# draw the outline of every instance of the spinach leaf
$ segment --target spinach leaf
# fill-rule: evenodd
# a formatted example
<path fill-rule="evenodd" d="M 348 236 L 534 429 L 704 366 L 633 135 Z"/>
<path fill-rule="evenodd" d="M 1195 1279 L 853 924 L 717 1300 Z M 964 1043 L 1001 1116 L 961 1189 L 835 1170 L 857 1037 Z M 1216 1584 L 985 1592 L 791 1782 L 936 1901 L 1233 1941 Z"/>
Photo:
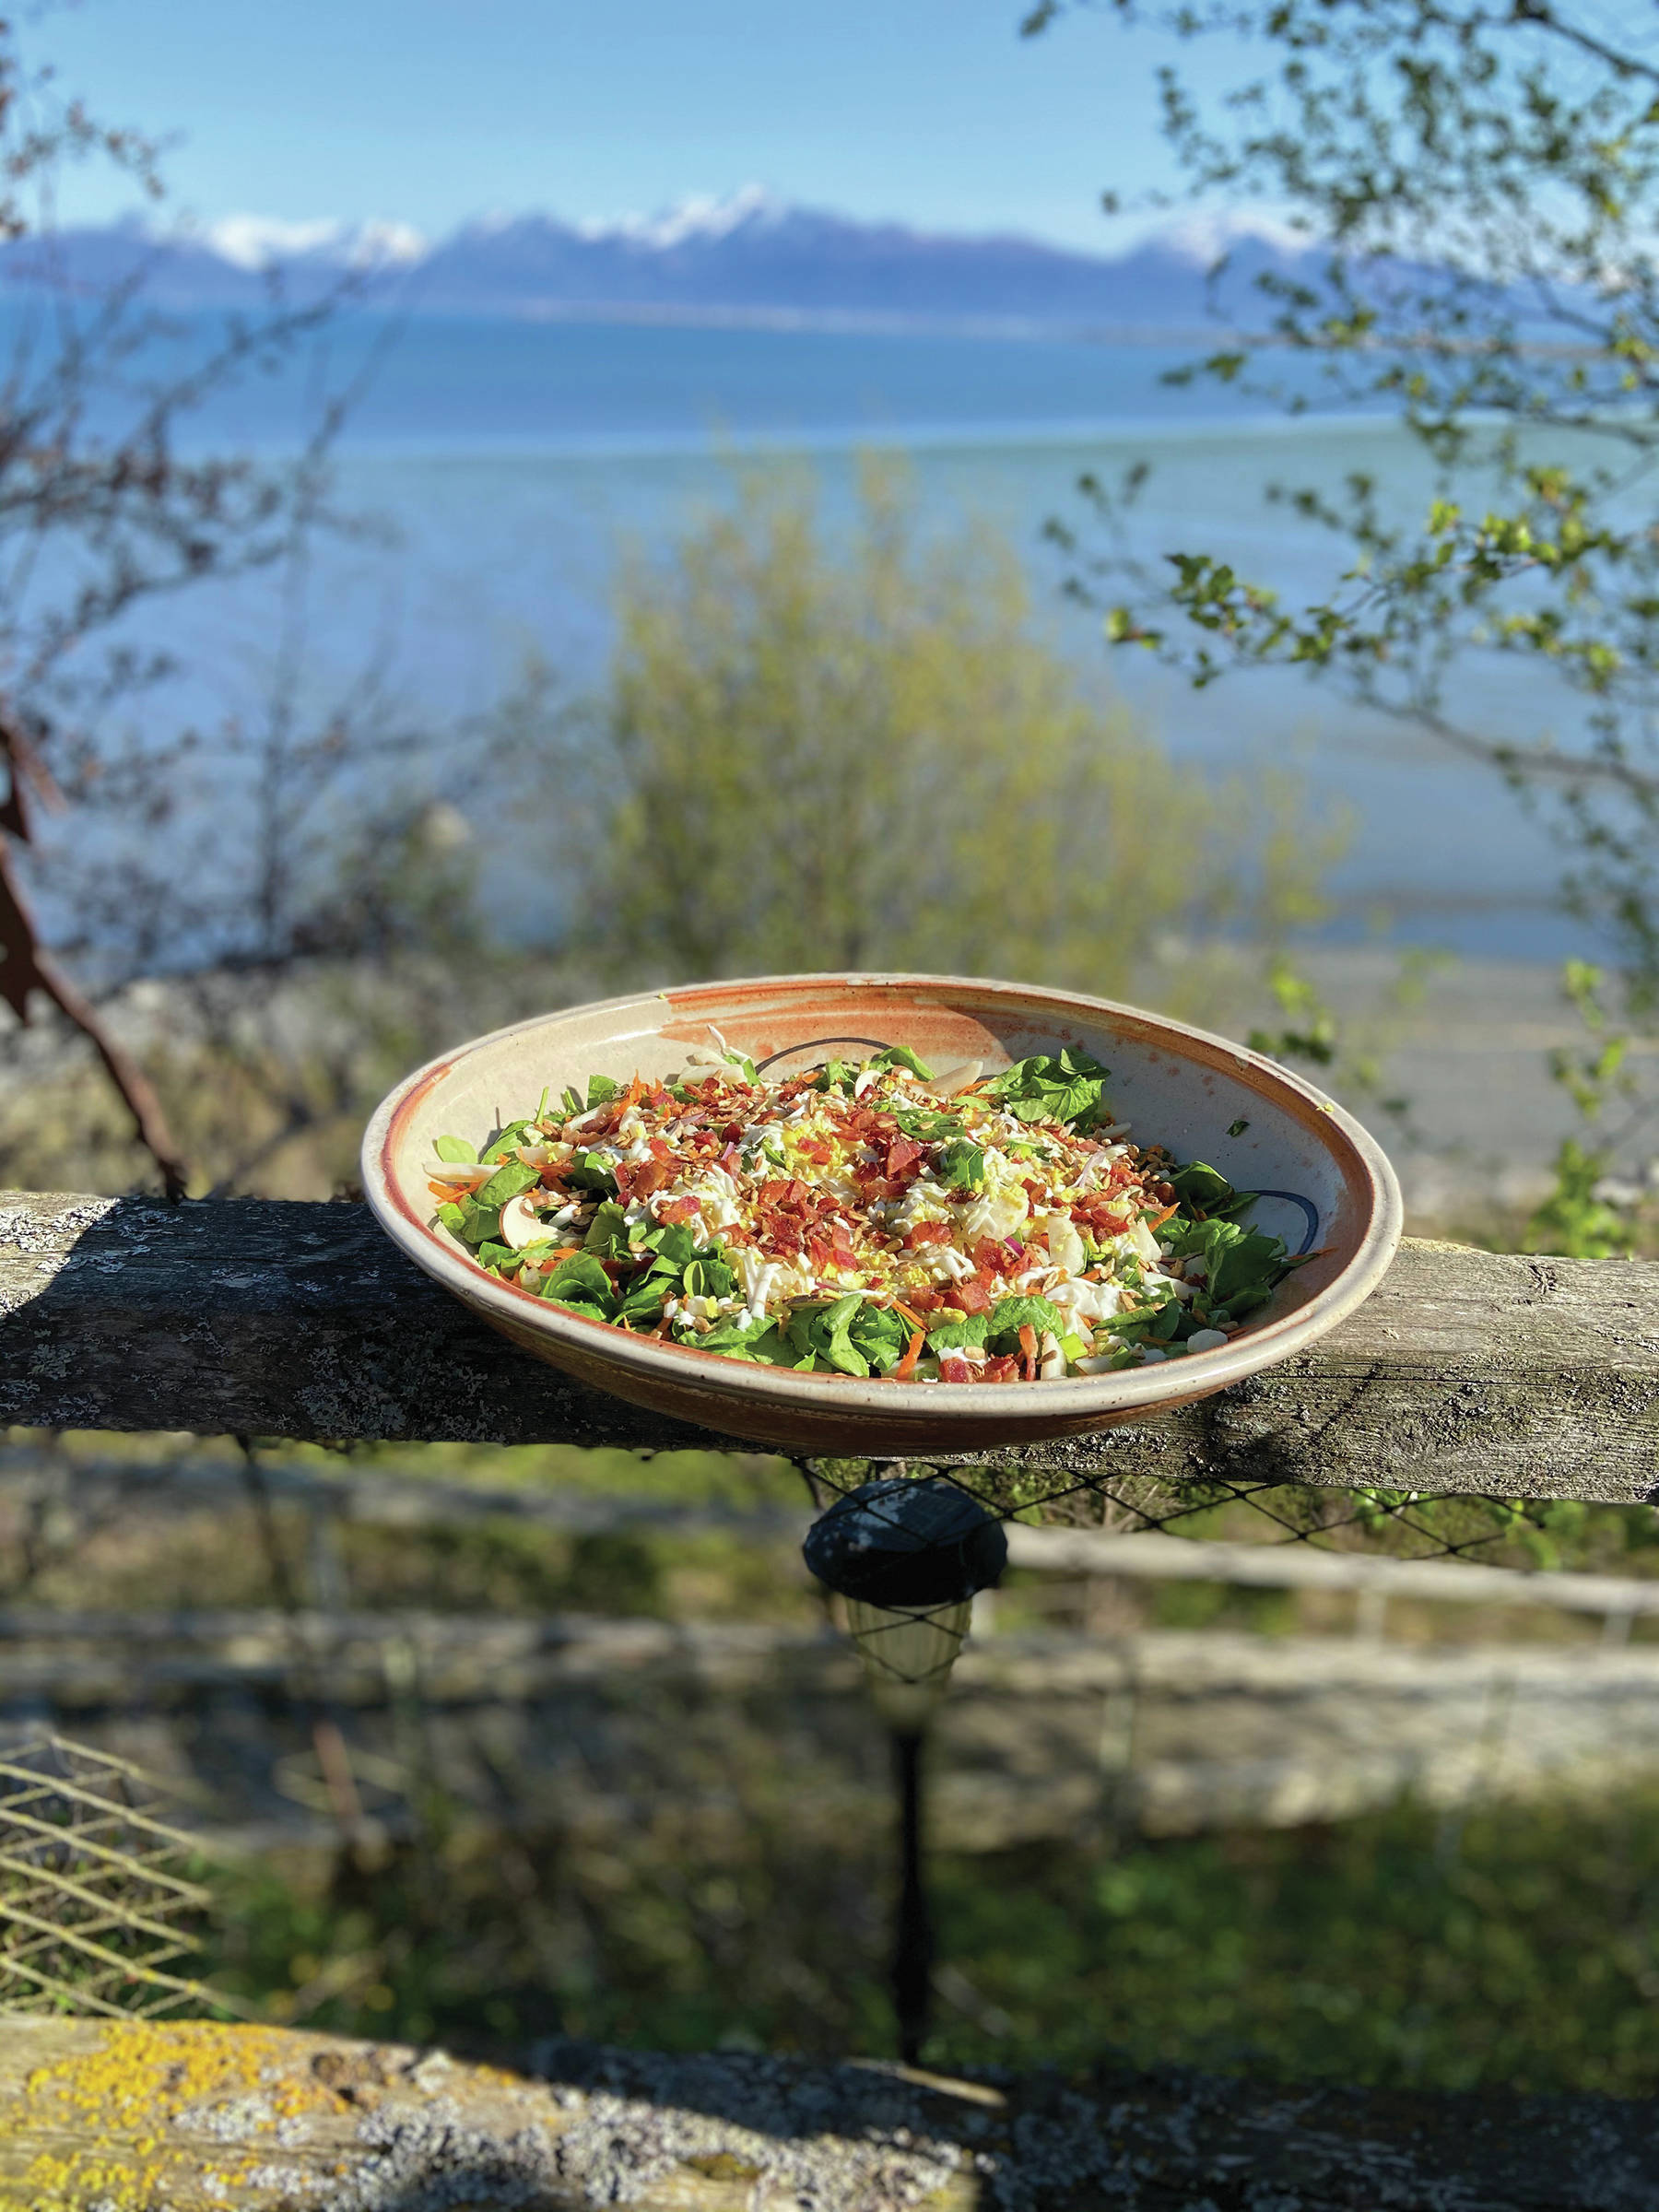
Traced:
<path fill-rule="evenodd" d="M 890 1046 L 877 1053 L 870 1064 L 877 1067 L 904 1067 L 925 1082 L 933 1079 L 933 1072 L 910 1048 L 903 1046 Z"/>
<path fill-rule="evenodd" d="M 500 1208 L 512 1199 L 537 1186 L 541 1181 L 538 1169 L 512 1160 L 501 1165 L 475 1195 L 477 1204 L 481 1206 Z"/>
<path fill-rule="evenodd" d="M 479 1246 L 477 1255 L 480 1265 L 498 1272 L 504 1273 L 516 1269 L 525 1255 L 519 1251 L 500 1242 L 487 1241 Z"/>
<path fill-rule="evenodd" d="M 1070 1123 L 1080 1130 L 1111 1118 L 1103 1089 L 1110 1072 L 1088 1054 L 1067 1047 L 1055 1055 L 1033 1055 L 1012 1065 L 986 1088 L 1020 1120 L 1051 1119 Z"/>
<path fill-rule="evenodd" d="M 618 1318 L 624 1321 L 654 1324 L 661 1318 L 663 1306 L 673 1286 L 671 1280 L 653 1271 L 636 1280 L 619 1297 Z"/>
<path fill-rule="evenodd" d="M 946 1187 L 976 1190 L 983 1186 L 985 1180 L 985 1158 L 983 1150 L 968 1138 L 962 1137 L 945 1145 L 935 1166 L 935 1176 Z"/>
<path fill-rule="evenodd" d="M 894 1119 L 904 1135 L 926 1143 L 937 1143 L 966 1137 L 966 1127 L 960 1118 L 951 1113 L 903 1107 L 894 1109 Z"/>
<path fill-rule="evenodd" d="M 1060 1310 L 1045 1299 L 1036 1296 L 1015 1295 L 1001 1300 L 992 1312 L 986 1343 L 994 1352 L 1006 1353 L 1019 1349 L 1018 1332 L 1022 1325 L 1030 1324 L 1040 1337 L 1046 1329 L 1058 1338 L 1065 1333 L 1066 1321 Z"/>
<path fill-rule="evenodd" d="M 575 1187 L 615 1197 L 618 1188 L 614 1172 L 609 1163 L 596 1157 L 591 1151 L 582 1150 L 574 1155 L 566 1171 L 568 1182 Z"/>
<path fill-rule="evenodd" d="M 787 1344 L 775 1326 L 764 1317 L 753 1320 L 733 1317 L 718 1324 L 706 1334 L 692 1340 L 695 1347 L 759 1363 L 793 1367 L 798 1364 L 797 1352 Z"/>
<path fill-rule="evenodd" d="M 618 1302 L 608 1276 L 597 1259 L 583 1252 L 565 1261 L 543 1282 L 541 1297 L 589 1318 L 610 1321 L 616 1317 Z"/>
<path fill-rule="evenodd" d="M 1248 1229 L 1232 1220 L 1214 1218 L 1200 1223 L 1184 1223 L 1171 1245 L 1171 1252 L 1183 1259 L 1202 1255 L 1206 1279 L 1204 1294 L 1208 1305 L 1226 1307 L 1234 1317 L 1263 1303 L 1294 1264 L 1281 1238 Z"/>
<path fill-rule="evenodd" d="M 805 1303 L 795 1308 L 786 1332 L 790 1343 L 801 1353 L 823 1359 L 830 1368 L 854 1376 L 866 1378 L 871 1371 L 867 1357 L 851 1341 L 850 1325 L 865 1300 L 861 1293 L 853 1292 L 830 1303 Z"/>
<path fill-rule="evenodd" d="M 529 1127 L 528 1119 L 522 1119 L 502 1129 L 478 1157 L 480 1164 L 493 1164 L 520 1145 Z"/>
<path fill-rule="evenodd" d="M 865 1359 L 872 1370 L 885 1374 L 899 1363 L 907 1348 L 911 1332 L 899 1314 L 889 1307 L 878 1306 L 865 1300 L 852 1319 L 847 1332 L 850 1343 Z"/>
<path fill-rule="evenodd" d="M 735 1287 L 735 1275 L 716 1246 L 712 1246 L 696 1257 L 685 1261 L 680 1276 L 686 1296 L 723 1298 L 730 1295 Z"/>
<path fill-rule="evenodd" d="M 1198 1160 L 1172 1171 L 1167 1179 L 1183 1207 L 1195 1208 L 1210 1218 L 1232 1218 L 1253 1204 L 1257 1193 L 1237 1191 L 1217 1170 Z"/>
<path fill-rule="evenodd" d="M 615 1256 L 632 1256 L 636 1261 L 648 1260 L 653 1273 L 677 1279 L 690 1262 L 701 1256 L 729 1267 L 729 1252 L 717 1239 L 700 1249 L 688 1228 L 680 1224 L 663 1225 L 636 1220 L 628 1232 L 628 1242 Z M 601 1216 L 613 1209 L 619 1217 L 621 1208 L 600 1208 Z"/>
<path fill-rule="evenodd" d="M 434 1152 L 440 1160 L 452 1164 L 477 1164 L 478 1156 L 476 1145 L 459 1136 L 443 1135 L 435 1140 Z"/>
<path fill-rule="evenodd" d="M 462 1222 L 456 1232 L 464 1241 L 475 1246 L 498 1238 L 500 1230 L 500 1207 L 481 1206 L 474 1197 L 461 1201 Z"/>
<path fill-rule="evenodd" d="M 820 1070 L 816 1088 L 822 1093 L 837 1088 L 851 1094 L 855 1085 L 858 1070 L 853 1065 L 839 1059 L 830 1059 Z"/>
<path fill-rule="evenodd" d="M 1142 1307 L 1133 1313 L 1117 1315 L 1104 1324 L 1112 1335 L 1130 1342 L 1148 1341 L 1166 1342 L 1174 1335 L 1184 1315 L 1182 1302 L 1172 1293 L 1159 1304 Z"/>
<path fill-rule="evenodd" d="M 613 1200 L 601 1204 L 590 1223 L 583 1241 L 584 1250 L 614 1258 L 628 1258 L 631 1250 L 629 1228 L 623 1207 Z"/>
<path fill-rule="evenodd" d="M 1222 1304 L 1236 1312 L 1241 1296 L 1251 1295 L 1253 1303 L 1261 1303 L 1289 1269 L 1290 1258 L 1281 1239 L 1260 1231 L 1242 1231 L 1231 1223 L 1216 1224 L 1217 1229 L 1232 1229 L 1235 1234 L 1224 1243 L 1218 1238 L 1209 1252 L 1208 1294 L 1212 1303 Z"/>
<path fill-rule="evenodd" d="M 625 1088 L 621 1083 L 602 1075 L 594 1075 L 588 1078 L 585 1111 L 591 1112 L 618 1096 Z"/>
<path fill-rule="evenodd" d="M 971 1315 L 954 1314 L 947 1319 L 930 1320 L 926 1328 L 928 1348 L 935 1353 L 959 1349 L 967 1346 L 984 1347 L 989 1331 L 991 1317 L 987 1312 Z"/>

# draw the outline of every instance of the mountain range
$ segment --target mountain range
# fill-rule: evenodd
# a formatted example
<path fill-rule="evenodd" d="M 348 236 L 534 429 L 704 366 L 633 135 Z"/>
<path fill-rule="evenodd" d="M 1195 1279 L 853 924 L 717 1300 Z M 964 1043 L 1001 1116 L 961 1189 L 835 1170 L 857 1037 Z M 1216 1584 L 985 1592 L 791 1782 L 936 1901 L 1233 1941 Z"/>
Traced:
<path fill-rule="evenodd" d="M 398 223 L 288 223 L 244 216 L 160 234 L 137 220 L 71 229 L 0 247 L 0 274 L 16 286 L 53 285 L 92 294 L 143 275 L 148 297 L 175 309 L 251 307 L 276 283 L 300 299 L 355 275 L 372 301 L 414 312 L 468 316 L 759 322 L 901 327 L 983 325 L 1190 330 L 1206 321 L 1208 274 L 1221 253 L 1228 254 L 1230 320 L 1243 321 L 1250 278 L 1266 269 L 1288 274 L 1306 262 L 1307 247 L 1267 224 L 1209 222 L 1171 227 L 1116 256 L 1093 255 L 1017 236 L 941 234 L 791 206 L 752 187 L 725 198 L 692 201 L 656 218 L 582 224 L 541 213 L 478 219 L 437 241 Z"/>

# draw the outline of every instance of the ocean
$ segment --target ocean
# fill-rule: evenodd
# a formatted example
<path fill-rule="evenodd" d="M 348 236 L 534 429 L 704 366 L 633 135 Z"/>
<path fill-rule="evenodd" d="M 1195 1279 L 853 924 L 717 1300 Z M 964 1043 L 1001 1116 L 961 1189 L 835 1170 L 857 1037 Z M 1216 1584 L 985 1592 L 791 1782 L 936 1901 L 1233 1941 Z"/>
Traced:
<path fill-rule="evenodd" d="M 602 675 L 608 640 L 608 590 L 619 544 L 659 546 L 698 512 L 732 498 L 737 467 L 790 455 L 818 470 L 830 523 L 849 511 L 858 453 L 876 449 L 908 459 L 923 528 L 947 532 L 976 517 L 1004 531 L 1028 564 L 1040 616 L 1090 676 L 1124 694 L 1176 757 L 1227 772 L 1294 768 L 1314 813 L 1343 812 L 1353 827 L 1322 936 L 1544 960 L 1597 949 L 1553 901 L 1561 855 L 1497 776 L 1294 672 L 1248 672 L 1196 692 L 1142 654 L 1105 647 L 1098 622 L 1062 597 L 1065 563 L 1042 535 L 1050 517 L 1087 527 L 1077 478 L 1151 465 L 1130 530 L 1135 551 L 1153 568 L 1174 551 L 1208 550 L 1287 593 L 1328 590 L 1342 547 L 1265 500 L 1274 482 L 1335 491 L 1352 471 L 1372 474 L 1400 513 L 1421 504 L 1428 479 L 1412 445 L 1387 420 L 1313 410 L 1297 417 L 1213 384 L 1176 390 L 1161 380 L 1191 348 L 1012 338 L 588 323 L 412 320 L 395 330 L 359 317 L 301 377 L 269 377 L 214 404 L 193 435 L 276 454 L 296 440 L 323 377 L 347 382 L 372 347 L 375 361 L 338 447 L 337 506 L 369 526 L 365 535 L 324 536 L 314 547 L 304 601 L 305 689 L 319 706 L 373 667 L 398 712 L 428 730 L 474 728 L 535 657 L 575 696 Z M 277 579 L 190 596 L 147 620 L 190 671 L 191 696 L 223 707 L 255 694 L 271 655 Z M 1541 735 L 1536 682 L 1503 669 L 1468 688 L 1463 704 L 1495 735 Z"/>

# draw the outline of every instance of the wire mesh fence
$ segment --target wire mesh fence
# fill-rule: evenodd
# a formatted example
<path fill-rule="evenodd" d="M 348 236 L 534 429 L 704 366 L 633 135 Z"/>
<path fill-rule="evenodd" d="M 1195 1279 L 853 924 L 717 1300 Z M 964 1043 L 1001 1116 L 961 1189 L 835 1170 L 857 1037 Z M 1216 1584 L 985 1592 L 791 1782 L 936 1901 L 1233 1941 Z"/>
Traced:
<path fill-rule="evenodd" d="M 163 2016 L 218 2002 L 196 1982 L 174 1971 L 194 1955 L 193 1918 L 209 1902 L 209 1891 L 187 1872 L 197 1848 L 191 1837 L 158 1818 L 159 1794 L 139 1768 L 108 1754 L 47 1733 L 0 1751 L 0 2016 L 66 2012 L 125 2018 Z"/>
<path fill-rule="evenodd" d="M 1314 1488 L 1265 1481 L 1204 1480 L 1167 1483 L 1147 1477 L 1022 1477 L 998 1466 L 959 1467 L 812 1459 L 802 1463 L 818 1506 L 849 1495 L 877 1472 L 950 1481 L 996 1519 L 1055 1522 L 1125 1534 L 1157 1530 L 1200 1538 L 1218 1535 L 1415 1559 L 1465 1559 L 1524 1569 L 1555 1562 L 1568 1531 L 1578 1533 L 1590 1513 L 1653 1522 L 1652 1508 L 1583 1505 L 1571 1501 L 1370 1488 Z"/>

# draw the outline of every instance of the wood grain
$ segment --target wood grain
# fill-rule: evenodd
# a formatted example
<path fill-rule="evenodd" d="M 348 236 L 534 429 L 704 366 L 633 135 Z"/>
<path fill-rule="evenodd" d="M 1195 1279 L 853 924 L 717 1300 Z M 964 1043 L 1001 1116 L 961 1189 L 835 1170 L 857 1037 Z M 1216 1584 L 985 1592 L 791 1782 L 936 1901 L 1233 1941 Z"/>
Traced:
<path fill-rule="evenodd" d="M 24 1426 L 359 1439 L 752 1450 L 585 1389 L 503 1343 L 405 1260 L 359 1206 L 244 1201 L 161 1208 L 151 1201 L 0 1193 L 0 1420 Z M 1527 1258 L 1407 1241 L 1379 1293 L 1311 1353 L 1199 1404 L 1120 1428 L 999 1454 L 1013 1494 L 1059 1498 L 1070 1488 L 1137 1478 L 1299 1484 L 1651 1502 L 1659 1480 L 1659 1263 Z"/>

